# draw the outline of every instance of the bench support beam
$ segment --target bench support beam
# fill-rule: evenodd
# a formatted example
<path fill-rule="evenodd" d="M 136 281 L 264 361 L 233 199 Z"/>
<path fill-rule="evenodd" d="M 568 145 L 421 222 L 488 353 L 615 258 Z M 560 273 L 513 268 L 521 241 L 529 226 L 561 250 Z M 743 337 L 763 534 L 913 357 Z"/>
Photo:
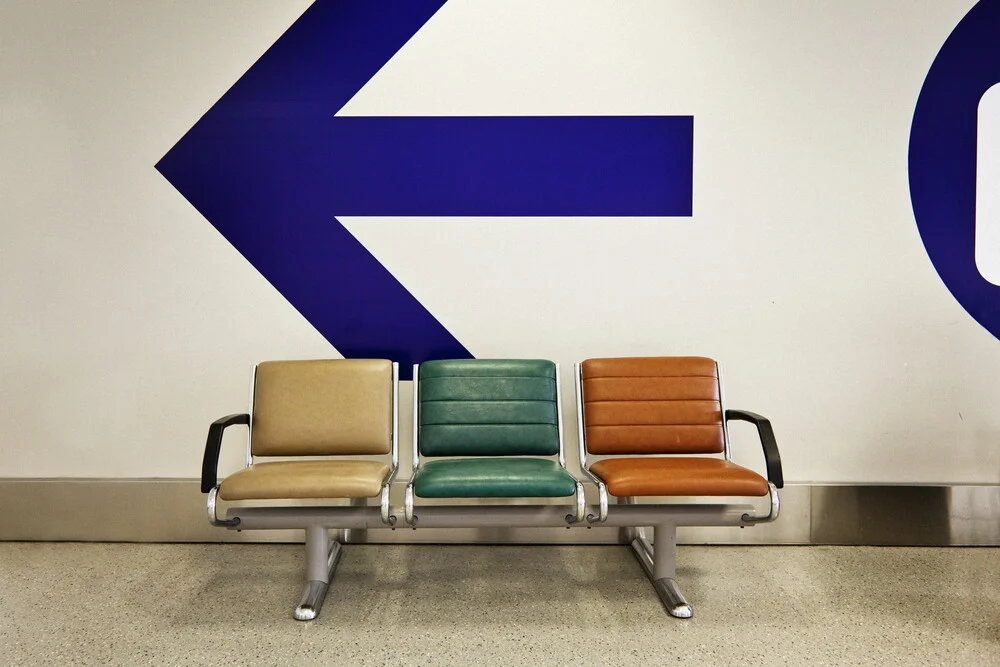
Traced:
<path fill-rule="evenodd" d="M 436 506 L 416 506 L 416 528 L 537 527 L 570 527 L 581 529 L 589 526 L 567 522 L 567 506 L 550 505 Z M 391 528 L 382 523 L 378 507 L 342 506 L 302 506 L 298 507 L 234 507 L 227 511 L 227 519 L 240 519 L 230 529 L 245 530 L 268 529 L 299 529 L 314 525 L 340 529 L 360 529 Z M 607 520 L 599 526 L 617 527 L 652 526 L 667 521 L 676 526 L 706 526 L 749 525 L 743 517 L 755 510 L 752 505 L 706 504 L 676 504 L 670 505 L 624 504 L 610 506 Z M 394 512 L 403 513 L 402 508 L 395 508 Z"/>

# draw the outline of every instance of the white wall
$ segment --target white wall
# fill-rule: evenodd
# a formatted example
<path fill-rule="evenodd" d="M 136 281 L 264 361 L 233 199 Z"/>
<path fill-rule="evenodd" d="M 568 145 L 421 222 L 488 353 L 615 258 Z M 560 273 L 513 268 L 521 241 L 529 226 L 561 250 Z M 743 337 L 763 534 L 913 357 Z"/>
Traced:
<path fill-rule="evenodd" d="M 695 213 L 691 219 L 567 219 L 347 218 L 342 221 L 475 355 L 549 357 L 567 366 L 590 355 L 706 354 L 724 363 L 730 405 L 765 413 L 775 424 L 789 482 L 1000 482 L 1000 343 L 966 314 L 941 283 L 923 250 L 910 207 L 906 167 L 908 133 L 915 100 L 933 56 L 972 0 L 735 1 L 451 0 L 341 113 L 352 115 L 563 115 L 690 114 L 695 116 Z M 196 477 L 208 422 L 245 408 L 247 372 L 255 359 L 336 356 L 335 350 L 152 168 L 154 164 L 309 4 L 308 0 L 144 3 L 6 0 L 0 7 L 0 378 L 0 477 Z M 752 434 L 738 430 L 739 460 L 760 466 Z"/>

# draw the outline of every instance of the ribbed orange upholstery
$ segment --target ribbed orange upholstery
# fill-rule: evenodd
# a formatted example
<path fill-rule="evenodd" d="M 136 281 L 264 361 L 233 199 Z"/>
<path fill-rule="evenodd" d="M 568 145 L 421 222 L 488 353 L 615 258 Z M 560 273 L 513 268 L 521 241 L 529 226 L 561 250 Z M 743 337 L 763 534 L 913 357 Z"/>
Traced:
<path fill-rule="evenodd" d="M 587 450 L 595 454 L 668 454 L 717 453 L 724 451 L 724 434 L 717 365 L 714 360 L 701 357 L 652 357 L 639 358 L 590 359 L 582 363 L 583 392 Z"/>

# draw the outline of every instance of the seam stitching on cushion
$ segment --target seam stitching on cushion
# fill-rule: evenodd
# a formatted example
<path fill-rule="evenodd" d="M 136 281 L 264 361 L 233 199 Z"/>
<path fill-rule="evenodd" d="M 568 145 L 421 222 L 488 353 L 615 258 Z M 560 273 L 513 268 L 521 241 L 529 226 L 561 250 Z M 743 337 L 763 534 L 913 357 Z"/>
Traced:
<path fill-rule="evenodd" d="M 627 423 L 605 424 L 587 424 L 587 428 L 607 428 L 630 427 L 706 427 L 721 428 L 721 421 L 713 423 L 665 423 L 643 424 Z"/>
<path fill-rule="evenodd" d="M 718 379 L 718 377 L 713 375 L 686 375 L 604 375 L 592 376 L 583 378 L 583 381 L 601 379 L 678 379 L 699 378 Z"/>
<path fill-rule="evenodd" d="M 549 426 L 556 426 L 556 422 L 435 422 L 422 421 L 420 426 L 481 426 L 493 428 L 500 427 Z"/>
<path fill-rule="evenodd" d="M 697 402 L 712 403 L 716 404 L 720 403 L 719 399 L 685 398 L 678 398 L 676 399 L 598 399 L 585 401 L 586 405 L 598 403 L 647 403 L 670 402 Z"/>
<path fill-rule="evenodd" d="M 555 378 L 547 376 L 518 376 L 472 375 L 468 376 L 460 375 L 444 375 L 440 376 L 433 376 L 427 377 L 421 376 L 420 381 L 459 379 L 518 379 L 545 380 L 551 382 L 555 382 Z"/>
<path fill-rule="evenodd" d="M 421 398 L 420 403 L 440 403 L 445 402 L 466 403 L 470 402 L 487 403 L 511 403 L 520 402 L 543 403 L 548 403 L 555 404 L 554 399 L 523 399 L 519 398 L 509 399 L 458 399 L 452 398 L 430 399 L 426 399 Z"/>

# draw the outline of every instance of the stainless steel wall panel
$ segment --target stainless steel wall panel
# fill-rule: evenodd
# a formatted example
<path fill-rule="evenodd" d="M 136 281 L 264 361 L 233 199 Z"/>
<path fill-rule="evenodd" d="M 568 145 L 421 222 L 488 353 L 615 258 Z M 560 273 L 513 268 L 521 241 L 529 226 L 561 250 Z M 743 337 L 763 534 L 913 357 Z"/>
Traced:
<path fill-rule="evenodd" d="M 811 529 L 809 543 L 816 544 L 919 546 L 968 545 L 1000 545 L 1000 486 L 840 486 L 811 486 Z"/>

